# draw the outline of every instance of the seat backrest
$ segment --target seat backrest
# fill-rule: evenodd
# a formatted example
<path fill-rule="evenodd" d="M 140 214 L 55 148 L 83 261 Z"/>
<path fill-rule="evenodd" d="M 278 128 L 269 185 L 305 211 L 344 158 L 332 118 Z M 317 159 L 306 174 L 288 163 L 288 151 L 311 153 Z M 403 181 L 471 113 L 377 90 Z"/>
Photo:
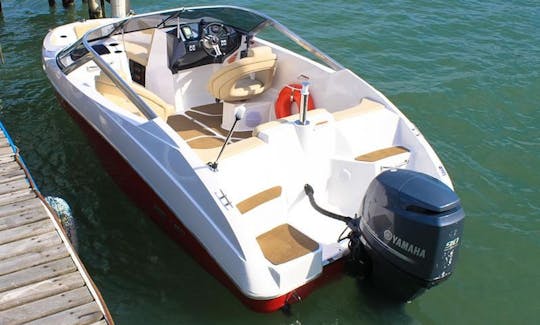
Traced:
<path fill-rule="evenodd" d="M 223 67 L 212 75 L 209 81 L 208 90 L 214 97 L 227 102 L 231 102 L 248 99 L 262 93 L 271 86 L 276 67 L 277 57 L 268 46 L 260 46 L 258 47 L 250 48 L 248 52 L 248 56 Z"/>
<path fill-rule="evenodd" d="M 151 109 L 164 120 L 166 121 L 167 117 L 175 113 L 174 107 L 164 101 L 158 96 L 149 90 L 138 84 L 131 81 L 131 78 L 127 76 L 122 72 L 116 71 L 123 80 L 127 82 L 130 87 L 134 90 L 136 94 L 140 96 Z M 96 90 L 109 100 L 111 100 L 121 107 L 122 107 L 140 116 L 141 114 L 134 104 L 128 100 L 126 96 L 103 71 L 100 74 L 95 77 L 95 84 Z"/>
<path fill-rule="evenodd" d="M 106 94 L 121 97 L 125 97 L 124 93 L 119 89 L 116 85 L 104 72 L 100 72 L 95 78 L 95 86 L 97 91 L 104 95 Z M 130 78 L 122 71 L 115 71 L 128 85 L 132 84 L 131 78 Z"/>
<path fill-rule="evenodd" d="M 77 38 L 78 39 L 80 39 L 84 34 L 90 30 L 98 27 L 104 23 L 100 20 L 86 20 L 88 21 L 80 22 L 74 25 L 74 31 Z"/>

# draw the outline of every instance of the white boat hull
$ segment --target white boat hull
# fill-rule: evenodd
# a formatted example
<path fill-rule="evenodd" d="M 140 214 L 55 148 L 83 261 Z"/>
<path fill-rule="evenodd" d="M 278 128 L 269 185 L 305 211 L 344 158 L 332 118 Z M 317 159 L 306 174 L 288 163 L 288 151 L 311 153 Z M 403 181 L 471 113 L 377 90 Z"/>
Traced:
<path fill-rule="evenodd" d="M 77 30 L 113 22 L 104 20 L 63 26 L 51 31 L 44 40 L 43 66 L 63 105 L 81 123 L 98 145 L 95 149 L 108 148 L 105 162 L 111 157 L 120 171 L 129 177 L 127 184 L 121 184 L 144 209 L 213 274 L 256 311 L 272 311 L 304 297 L 316 286 L 342 273 L 345 257 L 349 254 L 348 239 L 339 239 L 344 224 L 314 210 L 304 190 L 304 184 L 312 184 L 324 205 L 343 215 L 355 216 L 372 180 L 387 169 L 404 168 L 427 174 L 451 188 L 451 181 L 439 159 L 419 131 L 387 98 L 349 70 L 329 68 L 262 39 L 252 38 L 251 47 L 268 49 L 273 57 L 279 57 L 279 69 L 273 80 L 274 85 L 286 85 L 295 77 L 309 75 L 318 109 L 305 113 L 311 123 L 300 125 L 294 121 L 298 116 L 276 119 L 272 108 L 279 89 L 269 88 L 255 99 L 223 103 L 221 126 L 202 130 L 211 133 L 237 125 L 236 111 L 246 110 L 247 118 L 240 121 L 236 132 L 253 132 L 251 136 L 228 146 L 217 168 L 208 165 L 217 159 L 218 148 L 202 149 L 192 145 L 195 141 L 209 136 L 186 138 L 186 127 L 175 128 L 171 117 L 198 125 L 211 114 L 203 113 L 198 121 L 191 116 L 193 106 L 211 103 L 213 98 L 206 89 L 206 82 L 222 65 L 210 62 L 178 71 L 162 63 L 170 60 L 170 34 L 157 28 L 94 38 L 94 44 L 103 54 L 83 53 L 75 47 L 63 49 L 78 39 Z M 142 87 L 133 83 L 135 61 L 146 68 L 146 81 Z M 226 60 L 232 65 L 241 55 L 236 51 Z M 142 57 L 129 48 L 149 52 Z M 331 59 L 323 57 L 330 66 L 338 67 Z M 213 141 L 221 135 L 210 135 Z"/>

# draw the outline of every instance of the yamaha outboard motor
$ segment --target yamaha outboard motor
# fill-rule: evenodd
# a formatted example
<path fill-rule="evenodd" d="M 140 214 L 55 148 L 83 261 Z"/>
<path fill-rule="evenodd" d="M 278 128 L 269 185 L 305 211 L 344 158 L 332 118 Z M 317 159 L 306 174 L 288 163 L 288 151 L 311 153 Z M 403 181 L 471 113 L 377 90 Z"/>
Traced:
<path fill-rule="evenodd" d="M 453 271 L 457 256 L 459 244 L 463 229 L 464 212 L 457 196 L 450 188 L 440 181 L 428 175 L 413 171 L 400 169 L 386 171 L 377 176 L 368 187 L 361 210 L 360 233 L 362 245 L 370 260 L 372 267 L 372 278 L 377 286 L 382 287 L 395 298 L 401 301 L 411 300 L 429 288 L 446 279 Z"/>

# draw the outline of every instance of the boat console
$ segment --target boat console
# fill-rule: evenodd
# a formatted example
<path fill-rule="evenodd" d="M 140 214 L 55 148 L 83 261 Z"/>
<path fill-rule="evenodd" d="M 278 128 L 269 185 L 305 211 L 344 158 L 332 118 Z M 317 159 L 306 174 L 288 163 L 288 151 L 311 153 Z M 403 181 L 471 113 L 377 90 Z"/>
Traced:
<path fill-rule="evenodd" d="M 169 35 L 173 35 L 173 51 L 170 62 L 170 68 L 173 74 L 179 71 L 192 68 L 203 65 L 215 63 L 223 63 L 224 59 L 233 53 L 240 47 L 241 43 L 242 35 L 233 28 L 217 21 L 208 22 L 202 19 L 200 21 L 181 25 L 167 32 Z"/>

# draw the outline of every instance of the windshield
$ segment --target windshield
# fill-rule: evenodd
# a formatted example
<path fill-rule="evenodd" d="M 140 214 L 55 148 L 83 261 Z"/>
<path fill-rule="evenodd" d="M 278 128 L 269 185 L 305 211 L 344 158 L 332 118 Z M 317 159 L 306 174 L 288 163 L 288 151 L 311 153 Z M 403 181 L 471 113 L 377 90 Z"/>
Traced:
<path fill-rule="evenodd" d="M 268 21 L 269 18 L 245 9 L 233 7 L 201 7 L 199 8 L 182 8 L 174 10 L 128 18 L 127 20 L 116 23 L 106 31 L 108 36 L 124 33 L 128 33 L 140 30 L 152 28 L 160 28 L 176 26 L 178 24 L 185 24 L 197 22 L 203 20 L 207 22 L 218 21 L 245 33 L 251 33 L 264 23 Z M 89 41 L 101 38 L 105 36 L 103 31 L 97 31 L 90 34 L 88 38 Z"/>
<path fill-rule="evenodd" d="M 232 7 L 205 7 L 201 8 L 190 8 L 181 11 L 179 18 L 188 22 L 191 21 L 200 21 L 201 19 L 210 20 L 218 20 L 228 25 L 247 33 L 252 31 L 258 27 L 261 24 L 267 20 L 267 18 L 253 12 L 238 8 Z M 169 22 L 167 25 L 171 25 Z"/>
<path fill-rule="evenodd" d="M 331 68 L 338 70 L 342 68 L 341 65 L 292 32 L 282 25 L 267 16 L 248 9 L 231 6 L 214 6 L 210 7 L 179 8 L 171 10 L 134 16 L 103 26 L 88 33 L 80 40 L 68 48 L 63 50 L 57 57 L 57 61 L 64 73 L 68 73 L 77 67 L 92 59 L 92 55 L 87 51 L 90 46 L 98 55 L 107 54 L 104 49 L 93 46 L 93 42 L 113 36 L 126 34 L 147 29 L 179 27 L 183 25 L 189 25 L 216 22 L 229 26 L 248 37 L 252 37 L 268 26 L 272 26 L 281 34 L 291 41 L 312 54 Z M 189 40 L 198 36 L 193 33 L 194 29 L 184 37 Z M 84 44 L 84 37 L 88 43 Z"/>

